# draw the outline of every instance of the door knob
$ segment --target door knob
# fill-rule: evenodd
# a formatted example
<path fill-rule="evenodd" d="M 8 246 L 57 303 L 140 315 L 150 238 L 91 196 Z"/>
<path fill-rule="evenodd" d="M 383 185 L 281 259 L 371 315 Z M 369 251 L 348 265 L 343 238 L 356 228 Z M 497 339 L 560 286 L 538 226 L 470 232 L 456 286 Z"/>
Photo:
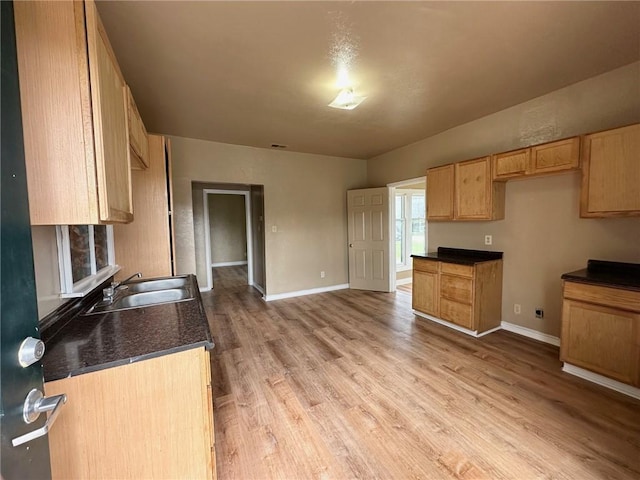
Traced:
<path fill-rule="evenodd" d="M 351 242 L 349 245 L 350 248 L 353 248 L 353 244 Z"/>
<path fill-rule="evenodd" d="M 44 397 L 41 391 L 33 388 L 26 397 L 23 407 L 23 420 L 28 424 L 32 423 L 37 420 L 41 413 L 51 411 L 44 426 L 13 439 L 11 444 L 15 447 L 23 444 L 47 434 L 55 421 L 62 406 L 66 402 L 67 398 L 65 394 L 49 397 Z"/>

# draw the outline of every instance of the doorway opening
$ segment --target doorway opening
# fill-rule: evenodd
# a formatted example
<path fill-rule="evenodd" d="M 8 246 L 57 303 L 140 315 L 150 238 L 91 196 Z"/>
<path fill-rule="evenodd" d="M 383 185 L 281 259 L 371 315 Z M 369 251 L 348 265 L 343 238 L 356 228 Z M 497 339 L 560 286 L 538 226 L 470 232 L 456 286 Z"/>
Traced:
<path fill-rule="evenodd" d="M 390 219 L 390 228 L 394 235 L 394 246 L 395 262 L 391 262 L 395 270 L 390 273 L 395 282 L 395 290 L 403 291 L 408 293 L 412 293 L 412 254 L 420 254 L 428 252 L 428 225 L 426 219 L 426 177 L 419 177 L 387 185 L 391 188 L 391 196 L 393 200 L 393 214 Z"/>
<path fill-rule="evenodd" d="M 196 271 L 201 291 L 248 287 L 254 287 L 264 295 L 265 287 L 264 202 L 264 187 L 260 185 L 248 185 L 192 182 Z"/>
<path fill-rule="evenodd" d="M 207 288 L 212 289 L 217 285 L 231 287 L 243 285 L 253 285 L 253 268 L 252 249 L 247 247 L 251 244 L 252 233 L 250 200 L 248 191 L 212 189 L 203 189 L 203 196 L 205 245 L 205 259 L 207 267 Z"/>

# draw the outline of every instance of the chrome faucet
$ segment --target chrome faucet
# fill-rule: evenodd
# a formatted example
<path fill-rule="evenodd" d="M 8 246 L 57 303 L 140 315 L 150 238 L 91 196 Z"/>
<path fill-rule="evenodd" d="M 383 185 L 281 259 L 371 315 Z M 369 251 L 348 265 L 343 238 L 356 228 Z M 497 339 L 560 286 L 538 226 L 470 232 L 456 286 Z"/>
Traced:
<path fill-rule="evenodd" d="M 115 289 L 116 289 L 121 286 L 125 285 L 135 277 L 141 278 L 142 275 L 140 271 L 128 277 L 124 280 L 120 282 L 112 282 L 111 286 Z"/>
<path fill-rule="evenodd" d="M 135 277 L 141 278 L 142 275 L 141 272 L 137 272 L 124 280 L 120 282 L 112 282 L 110 286 L 104 289 L 103 290 L 103 301 L 111 303 L 114 301 L 117 291 L 121 289 L 126 288 L 126 284 L 130 281 Z"/>

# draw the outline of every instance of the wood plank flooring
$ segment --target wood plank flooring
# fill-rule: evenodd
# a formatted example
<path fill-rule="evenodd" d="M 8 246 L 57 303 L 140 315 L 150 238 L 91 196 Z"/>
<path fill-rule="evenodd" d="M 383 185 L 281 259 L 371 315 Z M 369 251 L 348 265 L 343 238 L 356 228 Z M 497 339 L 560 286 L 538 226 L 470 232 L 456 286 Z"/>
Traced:
<path fill-rule="evenodd" d="M 202 295 L 216 344 L 212 357 L 212 370 L 218 479 L 328 479 L 332 478 L 401 479 L 415 478 L 504 479 L 554 478 L 561 479 L 640 478 L 640 402 L 563 373 L 558 358 L 558 348 L 500 331 L 477 340 L 412 315 L 409 295 L 403 291 L 392 294 L 347 290 L 264 303 L 257 292 L 246 285 L 217 289 Z"/>

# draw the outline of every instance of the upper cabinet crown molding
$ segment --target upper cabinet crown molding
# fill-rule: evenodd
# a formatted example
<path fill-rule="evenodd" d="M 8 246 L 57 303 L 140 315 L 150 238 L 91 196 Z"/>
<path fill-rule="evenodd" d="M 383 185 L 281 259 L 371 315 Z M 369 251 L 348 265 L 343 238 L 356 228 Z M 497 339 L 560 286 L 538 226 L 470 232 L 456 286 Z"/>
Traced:
<path fill-rule="evenodd" d="M 15 2 L 16 33 L 28 188 L 32 225 L 124 223 L 133 220 L 127 115 L 128 101 L 126 95 L 125 82 L 93 1 L 79 2 Z"/>
<path fill-rule="evenodd" d="M 584 137 L 582 149 L 582 157 L 583 169 L 580 208 L 580 217 L 617 217 L 640 216 L 640 123 L 630 126 L 594 133 Z"/>

